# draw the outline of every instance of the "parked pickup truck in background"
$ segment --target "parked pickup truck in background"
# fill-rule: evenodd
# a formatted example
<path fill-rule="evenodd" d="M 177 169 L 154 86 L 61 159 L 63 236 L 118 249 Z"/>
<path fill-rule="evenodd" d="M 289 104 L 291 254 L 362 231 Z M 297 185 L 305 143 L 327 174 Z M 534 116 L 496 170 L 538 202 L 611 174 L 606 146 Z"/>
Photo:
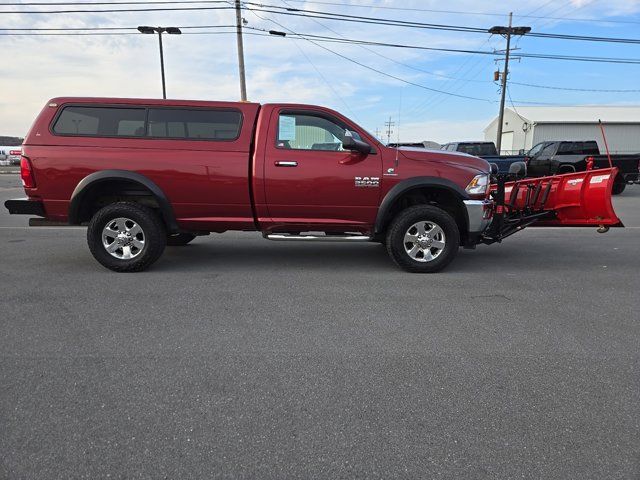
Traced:
<path fill-rule="evenodd" d="M 525 161 L 525 155 L 499 155 L 494 142 L 468 142 L 453 142 L 443 145 L 441 149 L 447 151 L 467 153 L 467 154 L 477 156 L 497 165 L 499 173 L 507 173 L 511 165 L 516 162 Z"/>
<path fill-rule="evenodd" d="M 330 109 L 311 105 L 96 98 L 55 98 L 48 102 L 29 131 L 22 148 L 21 177 L 28 198 L 5 201 L 9 213 L 41 216 L 30 221 L 31 226 L 58 223 L 87 226 L 87 242 L 97 262 L 114 271 L 141 271 L 156 261 L 167 245 L 185 245 L 199 235 L 230 230 L 259 231 L 270 240 L 378 241 L 385 244 L 390 257 L 406 271 L 426 273 L 441 270 L 455 257 L 460 246 L 473 248 L 478 243 L 493 243 L 540 219 L 549 225 L 622 226 L 610 204 L 612 170 L 590 180 L 575 173 L 571 178 L 531 181 L 526 185 L 499 183 L 492 199 L 489 192 L 489 165 L 484 159 L 460 153 L 387 147 L 349 119 Z M 494 210 L 499 219 L 489 230 Z M 575 190 L 581 181 L 589 188 Z"/>
<path fill-rule="evenodd" d="M 596 169 L 609 167 L 609 159 L 607 155 L 601 155 L 596 141 L 550 141 L 537 144 L 528 152 L 526 161 L 528 169 L 528 175 L 532 177 L 539 177 L 587 170 L 588 167 Z M 613 166 L 618 168 L 618 173 L 613 188 L 613 194 L 619 194 L 623 192 L 627 183 L 638 182 L 640 171 L 640 153 L 636 154 L 611 154 L 611 161 Z"/>

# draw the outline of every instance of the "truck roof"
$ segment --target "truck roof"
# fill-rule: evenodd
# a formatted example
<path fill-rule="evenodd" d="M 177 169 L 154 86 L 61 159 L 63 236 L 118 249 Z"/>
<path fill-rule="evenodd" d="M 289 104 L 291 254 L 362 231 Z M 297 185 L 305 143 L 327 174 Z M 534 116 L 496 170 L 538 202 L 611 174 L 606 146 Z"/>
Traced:
<path fill-rule="evenodd" d="M 176 105 L 185 106 L 217 106 L 238 107 L 244 105 L 260 105 L 253 102 L 240 102 L 218 101 L 172 99 L 131 98 L 117 97 L 57 97 L 49 100 L 49 104 L 83 103 L 108 104 L 133 104 L 160 105 L 171 106 Z"/>

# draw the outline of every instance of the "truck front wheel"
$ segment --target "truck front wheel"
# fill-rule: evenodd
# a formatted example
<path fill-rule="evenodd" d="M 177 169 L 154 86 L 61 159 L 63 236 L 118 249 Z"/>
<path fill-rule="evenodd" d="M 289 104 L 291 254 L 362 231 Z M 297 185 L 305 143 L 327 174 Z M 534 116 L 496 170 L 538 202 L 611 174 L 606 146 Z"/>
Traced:
<path fill-rule="evenodd" d="M 95 259 L 108 269 L 119 272 L 135 272 L 145 270 L 159 258 L 163 252 L 166 244 L 167 238 L 164 226 L 158 214 L 150 208 L 139 204 L 128 202 L 118 202 L 106 206 L 98 211 L 91 219 L 87 232 L 87 239 L 89 248 Z"/>
<path fill-rule="evenodd" d="M 460 234 L 455 220 L 449 213 L 437 207 L 429 205 L 416 205 L 408 208 L 399 213 L 388 228 L 386 245 L 389 255 L 397 265 L 407 271 L 417 273 L 435 273 L 447 266 L 455 257 L 458 251 L 460 243 Z"/>

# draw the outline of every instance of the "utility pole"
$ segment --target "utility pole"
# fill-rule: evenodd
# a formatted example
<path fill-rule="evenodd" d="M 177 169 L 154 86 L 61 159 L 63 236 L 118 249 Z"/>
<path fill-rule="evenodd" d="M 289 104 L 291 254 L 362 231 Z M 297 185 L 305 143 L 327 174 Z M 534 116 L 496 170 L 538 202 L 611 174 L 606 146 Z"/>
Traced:
<path fill-rule="evenodd" d="M 499 26 L 495 26 L 487 31 L 491 34 L 499 34 L 505 37 L 507 41 L 506 48 L 504 70 L 502 73 L 501 90 L 501 97 L 496 144 L 496 148 L 499 154 L 501 153 L 503 125 L 504 119 L 504 110 L 507 85 L 507 80 L 509 71 L 508 68 L 511 48 L 510 45 L 512 35 L 518 35 L 522 36 L 531 31 L 531 27 L 512 27 L 512 12 L 509 13 L 509 23 L 508 27 Z"/>
<path fill-rule="evenodd" d="M 236 22 L 236 29 L 237 45 L 239 68 L 241 99 L 243 101 L 247 101 L 244 55 L 242 29 L 242 17 L 240 0 L 235 0 Z"/>
<path fill-rule="evenodd" d="M 390 121 L 385 122 L 385 125 L 387 128 L 386 132 L 387 136 L 387 144 L 391 143 L 390 142 L 391 136 L 393 133 L 392 127 L 395 125 L 395 122 L 392 122 L 391 118 L 393 118 L 390 115 L 389 120 Z"/>
<path fill-rule="evenodd" d="M 379 139 L 380 138 L 381 138 L 380 136 L 381 132 L 379 128 L 377 127 L 376 126 L 375 133 L 375 137 Z"/>

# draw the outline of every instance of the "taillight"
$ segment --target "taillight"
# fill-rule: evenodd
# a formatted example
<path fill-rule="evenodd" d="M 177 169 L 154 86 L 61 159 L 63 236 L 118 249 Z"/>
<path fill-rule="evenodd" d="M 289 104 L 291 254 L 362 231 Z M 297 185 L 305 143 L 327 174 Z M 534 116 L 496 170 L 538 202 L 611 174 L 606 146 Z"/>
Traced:
<path fill-rule="evenodd" d="M 21 155 L 21 150 L 10 150 L 9 154 L 12 155 Z"/>
<path fill-rule="evenodd" d="M 21 156 L 20 168 L 20 172 L 23 185 L 26 188 L 35 188 L 36 185 L 30 160 L 26 156 Z"/>

